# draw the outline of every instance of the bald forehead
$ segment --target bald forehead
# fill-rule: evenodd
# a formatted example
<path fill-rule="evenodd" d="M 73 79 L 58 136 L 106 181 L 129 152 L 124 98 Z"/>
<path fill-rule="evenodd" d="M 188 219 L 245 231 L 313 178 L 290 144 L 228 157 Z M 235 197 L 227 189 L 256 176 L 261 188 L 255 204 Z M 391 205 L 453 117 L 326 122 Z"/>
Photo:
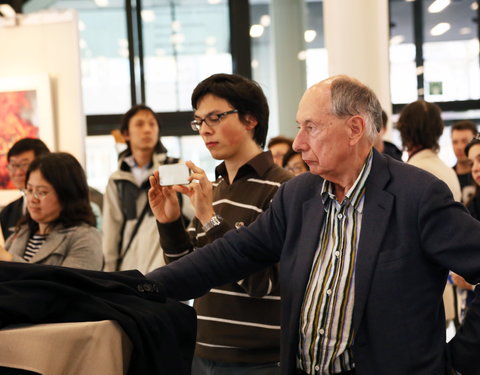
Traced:
<path fill-rule="evenodd" d="M 297 116 L 297 120 L 301 121 L 305 119 L 305 117 L 310 118 L 316 114 L 320 112 L 330 112 L 331 108 L 331 104 L 330 83 L 323 81 L 314 85 L 307 89 L 302 98 L 299 104 L 298 109 Z"/>

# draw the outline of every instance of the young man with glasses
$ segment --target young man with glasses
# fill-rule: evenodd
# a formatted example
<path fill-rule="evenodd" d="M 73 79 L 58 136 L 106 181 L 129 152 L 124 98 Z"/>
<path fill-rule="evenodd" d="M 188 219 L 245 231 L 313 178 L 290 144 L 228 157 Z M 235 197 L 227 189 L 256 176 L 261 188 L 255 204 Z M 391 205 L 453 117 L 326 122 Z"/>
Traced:
<path fill-rule="evenodd" d="M 25 179 L 28 168 L 32 161 L 38 156 L 50 152 L 45 143 L 39 139 L 29 138 L 25 138 L 16 142 L 10 149 L 7 154 L 8 168 L 10 178 L 15 187 L 20 190 L 25 189 Z M 25 213 L 26 208 L 25 197 L 21 197 L 6 206 L 0 213 L 0 224 L 5 241 L 11 233 L 12 234 L 19 220 Z"/>
<path fill-rule="evenodd" d="M 216 181 L 211 183 L 203 170 L 190 162 L 186 163 L 192 171 L 190 184 L 186 186 L 162 187 L 158 185 L 159 176 L 157 172 L 149 179 L 152 186 L 149 192 L 150 205 L 159 223 L 160 240 L 167 262 L 171 262 L 223 236 L 227 231 L 248 225 L 256 219 L 259 214 L 267 209 L 273 196 L 282 183 L 292 177 L 289 173 L 274 163 L 270 152 L 263 152 L 268 126 L 269 111 L 267 101 L 259 85 L 252 81 L 237 75 L 217 74 L 202 81 L 195 89 L 192 95 L 192 105 L 194 109 L 194 119 L 191 124 L 193 130 L 198 131 L 214 159 L 223 161 L 216 169 Z M 198 318 L 197 342 L 192 375 L 217 374 L 233 375 L 238 374 L 267 375 L 279 373 L 280 303 L 278 279 L 278 266 L 274 265 L 244 279 L 221 286 L 196 299 L 194 303 Z M 180 209 L 174 192 L 180 192 L 189 196 L 195 209 L 195 217 L 186 231 L 180 220 Z"/>

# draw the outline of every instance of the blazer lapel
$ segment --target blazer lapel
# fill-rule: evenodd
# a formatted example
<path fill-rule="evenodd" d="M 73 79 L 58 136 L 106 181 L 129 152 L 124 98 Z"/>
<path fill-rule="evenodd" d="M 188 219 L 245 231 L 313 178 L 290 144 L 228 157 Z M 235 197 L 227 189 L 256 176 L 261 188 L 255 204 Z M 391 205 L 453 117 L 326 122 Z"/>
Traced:
<path fill-rule="evenodd" d="M 354 313 L 353 317 L 354 323 L 354 332 L 357 332 L 363 315 L 370 288 L 373 272 L 382 240 L 387 230 L 387 226 L 394 202 L 394 197 L 383 189 L 391 177 L 389 173 L 387 160 L 374 151 L 374 157 L 371 171 L 366 183 L 365 200 L 359 245 L 357 250 L 355 272 L 355 294 Z"/>
<path fill-rule="evenodd" d="M 49 234 L 46 241 L 43 245 L 38 251 L 31 259 L 30 263 L 39 263 L 50 255 L 58 249 L 61 245 L 65 238 L 64 230 L 58 230 L 57 228 L 53 228 L 53 229 Z"/>

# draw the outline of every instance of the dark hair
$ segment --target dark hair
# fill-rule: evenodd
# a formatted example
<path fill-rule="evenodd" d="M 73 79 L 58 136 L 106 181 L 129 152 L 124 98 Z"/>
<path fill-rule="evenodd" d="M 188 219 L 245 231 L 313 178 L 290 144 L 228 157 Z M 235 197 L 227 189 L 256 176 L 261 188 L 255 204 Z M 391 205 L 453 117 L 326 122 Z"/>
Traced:
<path fill-rule="evenodd" d="M 301 152 L 297 152 L 292 149 L 291 149 L 283 156 L 282 163 L 282 167 L 286 167 L 288 163 L 294 156 L 299 155 L 301 156 Z M 302 161 L 305 166 L 308 171 L 309 169 L 309 167 L 302 158 Z"/>
<path fill-rule="evenodd" d="M 476 135 L 478 131 L 477 128 L 476 124 L 472 121 L 468 120 L 461 120 L 463 121 L 459 121 L 452 124 L 451 131 L 452 132 L 455 130 L 470 130 L 474 136 Z"/>
<path fill-rule="evenodd" d="M 50 152 L 49 148 L 48 148 L 44 142 L 39 139 L 35 138 L 23 138 L 14 143 L 12 147 L 9 150 L 7 154 L 7 161 L 10 161 L 11 156 L 16 156 L 25 152 L 29 151 L 33 151 L 35 156 L 36 157 L 43 154 Z"/>
<path fill-rule="evenodd" d="M 471 140 L 465 147 L 464 151 L 466 156 L 468 156 L 468 153 L 471 147 L 475 145 L 480 144 L 480 138 L 477 134 L 475 137 L 471 139 Z"/>
<path fill-rule="evenodd" d="M 385 129 L 387 127 L 388 117 L 387 113 L 383 110 L 382 111 L 382 127 Z"/>
<path fill-rule="evenodd" d="M 60 216 L 50 224 L 51 228 L 57 224 L 61 224 L 66 227 L 72 227 L 84 223 L 95 226 L 95 218 L 90 205 L 89 198 L 89 192 L 85 174 L 83 169 L 79 162 L 70 154 L 62 152 L 55 152 L 42 155 L 35 159 L 30 165 L 26 174 L 26 181 L 28 182 L 30 174 L 34 171 L 40 171 L 44 179 L 53 186 L 59 201 L 61 208 Z M 30 216 L 27 209 L 26 222 L 32 234 L 38 230 L 38 224 Z"/>
<path fill-rule="evenodd" d="M 332 114 L 338 117 L 359 115 L 363 115 L 367 126 L 366 130 L 368 139 L 373 142 L 377 136 L 382 127 L 382 121 L 381 117 L 382 107 L 374 91 L 358 80 L 348 76 L 342 75 L 332 77 L 330 89 L 331 99 Z"/>
<path fill-rule="evenodd" d="M 480 137 L 477 133 L 476 136 L 469 142 L 465 148 L 465 154 L 468 158 L 468 153 L 471 148 L 475 145 L 480 145 Z M 474 197 L 480 198 L 480 187 L 476 182 L 475 184 L 475 191 L 474 195 L 464 204 L 467 206 L 470 204 Z"/>
<path fill-rule="evenodd" d="M 441 115 L 441 111 L 438 105 L 422 100 L 418 100 L 405 106 L 401 111 L 397 124 L 397 128 L 399 129 L 403 144 L 407 149 L 411 149 L 415 147 L 428 148 L 438 152 L 439 146 L 438 141 L 443 132 L 444 124 Z"/>
<path fill-rule="evenodd" d="M 267 147 L 268 149 L 273 146 L 279 144 L 287 144 L 291 149 L 294 141 L 290 138 L 283 136 L 278 136 L 270 139 L 267 145 Z"/>
<path fill-rule="evenodd" d="M 138 104 L 130 108 L 122 117 L 119 130 L 123 135 L 129 131 L 129 125 L 130 121 L 138 112 L 143 111 L 147 111 L 151 113 L 154 117 L 156 121 L 160 135 L 161 129 L 161 122 L 159 118 L 155 112 L 149 107 L 143 104 Z M 156 145 L 155 144 L 154 152 L 167 152 L 166 148 L 161 144 L 160 136 Z M 126 152 L 122 152 L 122 154 L 131 153 L 130 146 L 130 142 L 126 140 L 127 148 Z"/>
<path fill-rule="evenodd" d="M 254 81 L 235 74 L 215 74 L 200 82 L 193 91 L 191 98 L 192 107 L 196 109 L 200 100 L 209 93 L 227 101 L 234 109 L 238 110 L 240 120 L 245 123 L 245 115 L 252 115 L 258 122 L 254 129 L 254 134 L 253 139 L 260 147 L 264 147 L 268 129 L 269 111 L 267 100 L 259 84 Z"/>

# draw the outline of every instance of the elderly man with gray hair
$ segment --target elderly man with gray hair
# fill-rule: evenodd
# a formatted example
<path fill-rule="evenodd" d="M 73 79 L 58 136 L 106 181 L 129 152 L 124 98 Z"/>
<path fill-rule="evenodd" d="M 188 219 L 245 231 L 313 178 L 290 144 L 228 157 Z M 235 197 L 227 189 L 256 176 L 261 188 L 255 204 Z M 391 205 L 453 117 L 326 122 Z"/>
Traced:
<path fill-rule="evenodd" d="M 372 146 L 381 125 L 381 106 L 374 92 L 356 79 L 346 76 L 333 76 L 309 88 L 300 101 L 297 115 L 298 133 L 292 147 L 301 154 L 311 170 L 282 185 L 268 210 L 250 225 L 228 233 L 220 239 L 165 267 L 152 272 L 147 276 L 163 283 L 170 297 L 186 299 L 205 294 L 211 287 L 242 278 L 279 261 L 282 303 L 281 374 L 352 374 L 363 375 L 446 374 L 454 366 L 464 374 L 478 374 L 479 364 L 470 353 L 478 353 L 479 308 L 474 302 L 465 321 L 466 326 L 447 347 L 445 341 L 445 322 L 442 295 L 449 270 L 453 270 L 474 284 L 480 282 L 480 223 L 471 217 L 460 203 L 455 202 L 446 184 L 427 172 L 380 154 Z"/>

